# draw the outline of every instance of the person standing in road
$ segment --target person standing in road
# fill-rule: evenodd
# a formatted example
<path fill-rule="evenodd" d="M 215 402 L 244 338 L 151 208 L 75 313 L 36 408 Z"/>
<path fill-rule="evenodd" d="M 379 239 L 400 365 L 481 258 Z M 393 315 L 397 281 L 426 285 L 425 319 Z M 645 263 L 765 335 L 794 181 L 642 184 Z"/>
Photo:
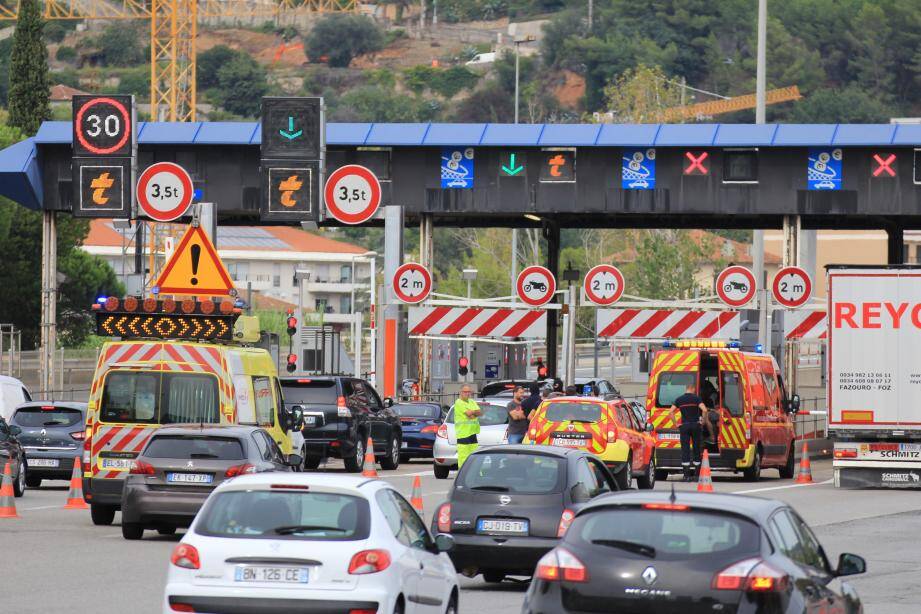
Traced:
<path fill-rule="evenodd" d="M 670 409 L 671 421 L 676 422 L 676 413 L 680 411 L 681 421 L 679 428 L 681 451 L 681 460 L 685 481 L 693 481 L 698 474 L 701 462 L 702 446 L 702 421 L 709 427 L 707 408 L 703 401 L 696 393 L 696 388 L 694 384 L 688 384 L 685 393 L 676 398 Z M 693 473 L 691 468 L 692 460 L 691 446 L 693 445 Z"/>
<path fill-rule="evenodd" d="M 530 385 L 530 395 L 523 400 L 521 404 L 523 409 L 527 415 L 529 421 L 533 419 L 536 410 L 542 401 L 541 392 L 541 387 L 539 383 L 535 382 Z"/>
<path fill-rule="evenodd" d="M 466 383 L 461 389 L 459 398 L 454 405 L 454 412 L 455 432 L 457 440 L 457 447 L 458 469 L 462 466 L 468 456 L 476 450 L 478 446 L 477 435 L 480 431 L 479 417 L 483 414 L 479 404 L 472 398 L 472 387 Z"/>
<path fill-rule="evenodd" d="M 508 444 L 518 444 L 522 442 L 527 432 L 529 421 L 525 411 L 522 406 L 522 403 L 525 399 L 525 389 L 520 386 L 515 389 L 513 400 L 508 403 L 507 408 L 509 416 L 508 431 Z"/>

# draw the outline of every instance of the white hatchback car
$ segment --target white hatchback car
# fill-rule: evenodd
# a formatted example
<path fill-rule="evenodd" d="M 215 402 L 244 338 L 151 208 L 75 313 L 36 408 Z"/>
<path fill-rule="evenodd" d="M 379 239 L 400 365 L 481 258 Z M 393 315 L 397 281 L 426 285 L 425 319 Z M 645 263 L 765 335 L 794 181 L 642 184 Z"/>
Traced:
<path fill-rule="evenodd" d="M 340 612 L 349 614 L 398 613 L 457 613 L 459 590 L 454 566 L 445 551 L 453 547 L 453 539 L 446 534 L 433 538 L 412 506 L 385 481 L 335 474 L 297 473 L 265 473 L 242 476 L 223 483 L 211 494 L 188 531 L 172 552 L 163 604 L 163 613 L 190 612 L 229 614 Z"/>
<path fill-rule="evenodd" d="M 451 470 L 457 468 L 457 446 L 454 421 L 454 410 L 453 405 L 436 434 L 436 438 L 433 447 L 433 466 L 434 476 L 438 479 L 447 479 Z M 479 447 L 483 448 L 507 443 L 508 413 L 505 406 L 490 404 L 478 400 L 483 413 L 479 420 L 480 424 L 480 432 L 477 436 Z"/>

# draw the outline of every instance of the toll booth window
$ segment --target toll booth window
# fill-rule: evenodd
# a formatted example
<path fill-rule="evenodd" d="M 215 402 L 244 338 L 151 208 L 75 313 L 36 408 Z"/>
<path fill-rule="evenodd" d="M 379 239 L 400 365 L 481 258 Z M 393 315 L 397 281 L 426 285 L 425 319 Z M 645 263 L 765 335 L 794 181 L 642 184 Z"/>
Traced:
<path fill-rule="evenodd" d="M 725 150 L 723 153 L 723 182 L 734 183 L 758 183 L 758 164 L 757 151 L 753 150 Z"/>
<path fill-rule="evenodd" d="M 270 379 L 267 377 L 253 377 L 253 386 L 255 398 L 256 414 L 257 423 L 261 426 L 274 426 L 274 410 L 275 406 Z"/>
<path fill-rule="evenodd" d="M 133 371 L 127 372 L 114 371 L 109 373 L 105 380 L 100 410 L 101 422 L 158 423 L 157 408 L 160 383 L 160 374 Z"/>
<path fill-rule="evenodd" d="M 163 377 L 163 397 L 160 414 L 162 424 L 181 423 L 220 423 L 220 418 L 217 380 L 213 375 L 166 373 Z"/>
<path fill-rule="evenodd" d="M 740 377 L 738 373 L 734 372 L 722 372 L 722 393 L 723 405 L 729 412 L 733 416 L 739 417 L 743 415 L 742 391 Z"/>
<path fill-rule="evenodd" d="M 696 372 L 664 372 L 659 375 L 658 387 L 656 397 L 658 407 L 671 407 L 679 396 L 685 393 L 687 386 L 692 385 L 696 386 Z"/>

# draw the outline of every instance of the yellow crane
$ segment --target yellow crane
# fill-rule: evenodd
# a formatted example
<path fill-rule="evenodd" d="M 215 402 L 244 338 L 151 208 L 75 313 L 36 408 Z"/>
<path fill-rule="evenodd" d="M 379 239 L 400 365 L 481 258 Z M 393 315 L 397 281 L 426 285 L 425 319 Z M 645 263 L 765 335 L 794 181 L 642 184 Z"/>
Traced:
<path fill-rule="evenodd" d="M 694 119 L 728 113 L 756 107 L 756 94 L 749 94 L 723 99 L 703 102 L 679 107 L 668 108 L 662 111 L 662 121 L 667 122 L 688 119 Z M 766 104 L 770 105 L 790 101 L 797 100 L 802 98 L 797 86 L 793 85 L 788 87 L 769 90 L 765 92 Z"/>
<path fill-rule="evenodd" d="M 358 0 L 44 0 L 43 16 L 46 20 L 127 19 L 149 19 L 151 23 L 150 34 L 151 60 L 151 118 L 160 121 L 195 121 L 196 109 L 196 47 L 197 23 L 199 18 L 230 17 L 263 17 L 271 19 L 308 13 L 343 12 L 354 12 L 358 10 Z M 18 4 L 12 8 L 0 5 L 0 22 L 17 20 Z"/>

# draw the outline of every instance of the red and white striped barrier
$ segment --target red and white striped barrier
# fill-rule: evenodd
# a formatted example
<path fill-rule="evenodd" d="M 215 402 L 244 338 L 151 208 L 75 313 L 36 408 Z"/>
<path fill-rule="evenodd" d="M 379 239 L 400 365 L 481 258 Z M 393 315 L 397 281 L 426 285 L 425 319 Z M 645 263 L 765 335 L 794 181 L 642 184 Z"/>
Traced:
<path fill-rule="evenodd" d="M 738 339 L 740 332 L 740 313 L 735 311 L 702 311 L 680 310 L 630 309 L 597 309 L 597 328 L 599 337 L 609 337 L 639 339 L 679 339 L 684 338 L 707 339 Z"/>
<path fill-rule="evenodd" d="M 804 340 L 824 340 L 827 336 L 827 321 L 826 312 L 817 310 L 812 311 L 808 310 L 798 311 L 788 310 L 784 312 L 784 322 L 785 338 L 787 341 Z"/>
<path fill-rule="evenodd" d="M 430 336 L 515 338 L 545 338 L 548 314 L 545 310 L 504 309 L 496 308 L 468 308 L 440 306 L 436 307 L 409 307 L 409 335 Z"/>

